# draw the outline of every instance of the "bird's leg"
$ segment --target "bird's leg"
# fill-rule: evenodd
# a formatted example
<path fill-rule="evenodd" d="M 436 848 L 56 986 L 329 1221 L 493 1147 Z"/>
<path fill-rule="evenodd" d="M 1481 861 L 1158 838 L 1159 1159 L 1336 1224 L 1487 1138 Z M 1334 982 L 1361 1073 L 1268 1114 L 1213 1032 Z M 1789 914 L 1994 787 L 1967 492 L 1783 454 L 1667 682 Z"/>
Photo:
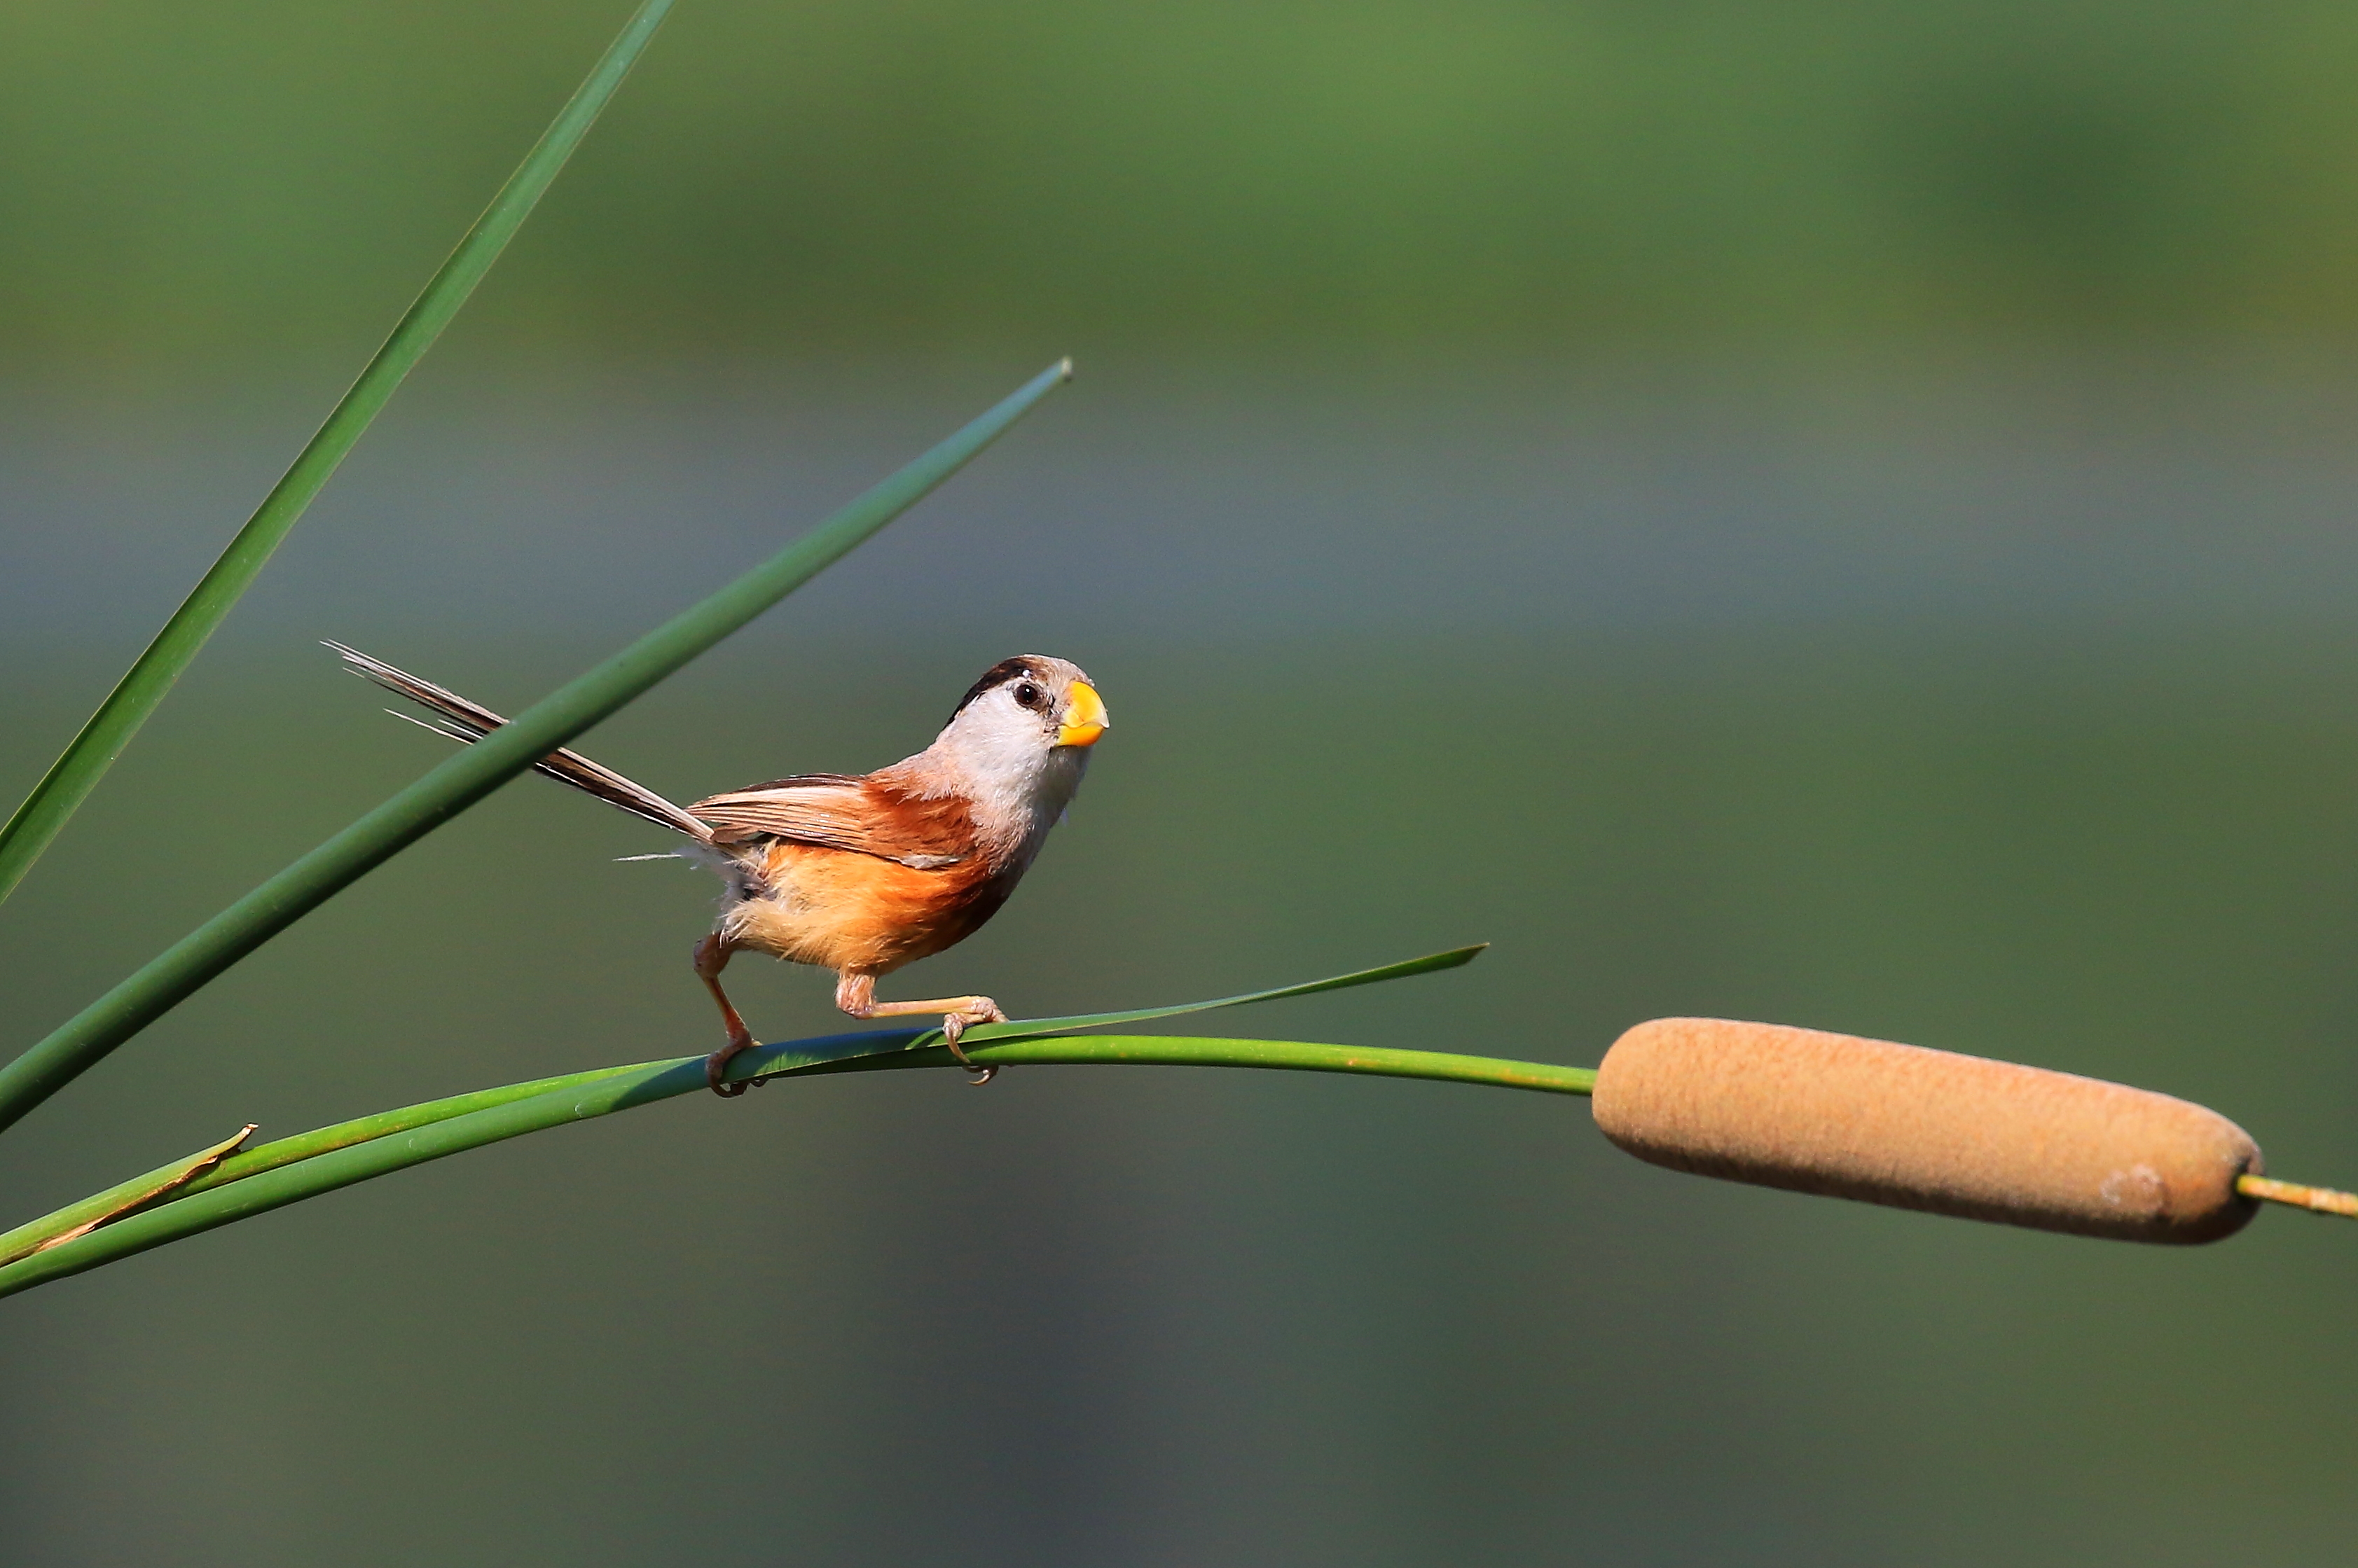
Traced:
<path fill-rule="evenodd" d="M 711 993 L 720 1011 L 727 1036 L 725 1045 L 707 1059 L 708 1087 L 723 1098 L 741 1095 L 750 1084 L 727 1082 L 723 1075 L 728 1063 L 738 1054 L 751 1048 L 754 1043 L 747 1027 L 722 988 L 719 979 L 733 953 L 733 945 L 718 930 L 702 939 L 694 951 L 695 972 Z"/>
<path fill-rule="evenodd" d="M 959 1047 L 964 1029 L 975 1024 L 1007 1022 L 1007 1015 L 991 998 L 980 995 L 900 1002 L 878 1002 L 874 996 L 875 974 L 848 969 L 839 972 L 836 1004 L 840 1011 L 858 1018 L 930 1014 L 942 1014 L 940 1028 L 951 1055 L 972 1075 L 976 1085 L 989 1082 L 998 1069 L 974 1063 Z"/>

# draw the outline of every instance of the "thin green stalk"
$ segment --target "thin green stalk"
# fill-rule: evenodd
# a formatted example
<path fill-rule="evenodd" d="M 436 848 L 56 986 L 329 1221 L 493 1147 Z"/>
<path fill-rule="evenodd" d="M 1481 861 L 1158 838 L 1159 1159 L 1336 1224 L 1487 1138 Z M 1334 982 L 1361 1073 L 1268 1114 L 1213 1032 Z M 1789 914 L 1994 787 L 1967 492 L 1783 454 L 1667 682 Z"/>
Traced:
<path fill-rule="evenodd" d="M 973 1053 L 990 1062 L 1070 1060 L 1274 1067 L 1455 1079 L 1513 1087 L 1586 1090 L 1582 1069 L 1536 1068 L 1546 1082 L 1531 1079 L 1526 1064 L 1498 1063 L 1487 1058 L 1271 1042 L 1107 1036 L 1056 1040 L 1060 1033 L 1111 1022 L 1138 1022 L 1239 1006 L 1396 980 L 1460 967 L 1484 950 L 1476 945 L 1300 984 L 1206 1000 L 1122 1012 L 1018 1021 L 994 1026 L 987 1043 L 967 1036 Z M 362 1145 L 531 1101 L 547 1101 L 538 1114 L 470 1123 L 488 1142 L 576 1119 L 559 1102 L 610 1080 L 632 1079 L 596 1115 L 680 1093 L 703 1083 L 700 1057 L 602 1069 L 481 1090 L 350 1121 L 231 1155 L 208 1172 L 176 1182 L 175 1205 L 201 1194 Z M 859 1031 L 756 1047 L 732 1061 L 729 1075 L 733 1081 L 866 1067 L 937 1067 L 953 1063 L 937 1030 Z M 61 1252 L 80 1243 L 59 1240 L 112 1213 L 125 1195 L 147 1192 L 189 1165 L 184 1160 L 0 1234 L 0 1264 L 11 1264 L 46 1248 Z M 382 1169 L 362 1160 L 359 1175 L 336 1177 L 342 1166 L 320 1166 L 321 1187 L 296 1190 L 287 1202 L 466 1146 L 406 1143 L 416 1159 L 379 1154 Z M 261 1209 L 203 1210 L 222 1215 L 184 1230 L 144 1231 L 152 1246 Z M 128 1252 L 72 1252 L 89 1267 Z M 119 1219 L 105 1228 L 109 1234 L 129 1222 Z M 0 1267 L 0 1285 L 14 1276 Z M 1037 1046 L 1031 1055 L 1005 1056 Z"/>
<path fill-rule="evenodd" d="M 1141 1065 L 1248 1068 L 1402 1077 L 1585 1096 L 1594 1091 L 1595 1069 L 1468 1055 L 1284 1041 L 1185 1036 L 1104 1035 L 1021 1040 L 967 1048 L 968 1057 L 980 1065 Z M 955 1065 L 946 1047 L 928 1047 L 784 1069 L 785 1076 Z"/>
<path fill-rule="evenodd" d="M 217 1183 L 0 1268 L 0 1296 L 11 1294 L 356 1183 L 490 1144 L 703 1090 L 706 1087 L 702 1056 L 609 1072 L 590 1081 L 432 1122 L 413 1130 L 341 1147 L 243 1179 Z M 985 1064 L 1190 1065 L 1358 1073 L 1585 1095 L 1595 1080 L 1589 1070 L 1469 1056 L 1284 1041 L 1133 1036 L 1086 1036 L 998 1043 L 968 1052 Z M 758 1076 L 957 1065 L 946 1047 L 895 1045 L 846 1056 L 837 1041 L 768 1047 Z M 786 1066 L 784 1053 L 830 1045 L 837 1050 Z M 329 1128 L 307 1137 L 328 1138 L 341 1131 Z"/>
<path fill-rule="evenodd" d="M 644 0 L 638 11 L 392 331 L 387 339 L 256 510 L 28 797 L 0 830 L 0 900 L 5 899 L 176 683 L 403 381 L 468 299 L 557 177 L 641 55 L 670 8 L 673 0 Z"/>
<path fill-rule="evenodd" d="M 385 1112 L 265 1144 L 232 1155 L 212 1171 L 191 1181 L 178 1196 L 189 1196 L 305 1160 L 319 1155 L 545 1093 L 571 1089 L 658 1064 L 639 1063 L 591 1069 L 482 1090 Z M 0 1238 L 0 1257 L 6 1256 L 5 1238 Z"/>
<path fill-rule="evenodd" d="M 209 1170 L 180 1185 L 178 1196 L 189 1196 L 331 1151 L 497 1105 L 634 1070 L 625 1065 L 552 1077 L 472 1092 L 382 1112 L 226 1155 Z M 130 1196 L 152 1191 L 191 1163 L 184 1158 L 0 1234 L 0 1264 L 27 1256 L 91 1221 L 103 1219 Z"/>
<path fill-rule="evenodd" d="M 961 1037 L 967 1045 L 979 1045 L 995 1040 L 1022 1039 L 1118 1025 L 1142 1023 L 1207 1011 L 1304 996 L 1442 972 L 1466 966 L 1486 950 L 1488 943 L 1479 943 L 1316 981 L 1203 1001 L 1037 1020 L 1021 1020 L 969 1027 Z M 937 1029 L 918 1035 L 918 1045 L 937 1044 L 941 1037 Z"/>
<path fill-rule="evenodd" d="M 0 1263 L 8 1262 L 61 1242 L 175 1193 L 189 1189 L 197 1180 L 215 1170 L 258 1129 L 250 1122 L 229 1139 L 101 1192 L 38 1220 L 0 1236 Z"/>
<path fill-rule="evenodd" d="M 902 514 L 975 456 L 1071 374 L 1069 360 L 1052 366 L 954 435 L 831 516 L 804 538 L 529 708 L 479 743 L 466 747 L 186 937 L 0 1070 L 0 1129 L 8 1126 L 154 1020 L 354 880 L 485 797 L 740 628 Z"/>
<path fill-rule="evenodd" d="M 382 1175 L 494 1142 L 686 1093 L 704 1086 L 702 1058 L 687 1058 L 605 1078 L 572 1090 L 546 1092 L 346 1146 L 139 1213 L 0 1267 L 0 1294 L 9 1294 Z"/>

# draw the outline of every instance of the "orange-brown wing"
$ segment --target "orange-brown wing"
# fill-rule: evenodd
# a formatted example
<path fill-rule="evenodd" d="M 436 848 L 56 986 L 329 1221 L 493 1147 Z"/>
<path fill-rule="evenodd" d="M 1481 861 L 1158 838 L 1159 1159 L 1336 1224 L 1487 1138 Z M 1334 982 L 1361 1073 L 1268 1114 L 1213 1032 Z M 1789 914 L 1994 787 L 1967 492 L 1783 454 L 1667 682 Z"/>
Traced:
<path fill-rule="evenodd" d="M 912 796 L 865 778 L 838 775 L 810 775 L 777 780 L 752 789 L 718 795 L 694 803 L 688 812 L 714 828 L 714 842 L 724 846 L 766 839 L 778 839 L 874 855 L 924 870 L 957 864 L 972 853 L 974 832 L 969 811 L 961 800 Z"/>

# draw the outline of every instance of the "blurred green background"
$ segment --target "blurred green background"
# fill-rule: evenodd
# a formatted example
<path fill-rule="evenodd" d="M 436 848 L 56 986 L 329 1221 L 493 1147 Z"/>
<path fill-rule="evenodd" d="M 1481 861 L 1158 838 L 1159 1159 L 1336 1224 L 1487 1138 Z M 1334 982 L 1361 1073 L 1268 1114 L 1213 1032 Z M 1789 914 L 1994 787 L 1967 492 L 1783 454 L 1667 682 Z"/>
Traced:
<path fill-rule="evenodd" d="M 1871 343 L 1886 336 L 2251 334 L 2347 342 L 2358 321 L 2347 279 L 2358 256 L 2358 18 L 2336 5 L 2099 0 L 1899 5 L 1230 0 L 1167 6 L 943 0 L 773 5 L 716 0 L 687 8 L 511 260 L 470 335 L 578 351 L 716 349 L 853 355 L 1070 341 L 1201 356 L 1255 350 L 1556 354 L 1604 345 Z M 0 339 L 10 354 L 129 375 L 266 350 L 273 363 L 373 336 L 471 216 L 612 29 L 612 8 L 554 1 L 176 5 L 168 0 L 95 0 L 0 13 Z"/>
<path fill-rule="evenodd" d="M 439 757 L 310 641 L 342 637 L 496 705 L 522 703 L 757 557 L 1061 352 L 1082 379 L 876 544 L 584 742 L 590 754 L 678 796 L 914 750 L 977 671 L 1019 649 L 1069 655 L 1099 678 L 1117 721 L 1076 810 L 1005 914 L 906 983 L 990 990 L 1021 1015 L 1216 994 L 1489 938 L 1495 950 L 1459 974 L 1234 1015 L 1250 1033 L 1592 1061 L 1631 1022 L 1694 1012 L 1850 1029 L 2122 1079 L 2209 1102 L 2252 1128 L 2280 1175 L 2358 1185 L 2358 484 L 2357 22 L 2316 5 L 791 5 L 687 1 L 535 220 L 199 666 L 0 918 L 0 1021 L 22 1043 Z M 1697 1182 L 1620 1156 L 1574 1101 L 1402 1082 L 1078 1069 L 818 1081 L 643 1112 L 427 1167 L 0 1303 L 0 1519 L 26 1563 L 2176 1563 L 2342 1562 L 2352 1534 L 2358 1234 L 2285 1212 L 2185 1254 L 2020 1232 Z M 622 6 L 111 4 L 0 9 L 0 785 L 20 795 L 231 532 L 616 26 Z M 10 1223 L 260 1120 L 267 1135 L 526 1075 L 703 1048 L 715 1031 L 686 964 L 710 889 L 620 814 L 526 780 L 391 865 L 150 1031 L 0 1142 Z M 822 976 L 745 962 L 731 979 L 767 1038 L 834 1028 Z"/>

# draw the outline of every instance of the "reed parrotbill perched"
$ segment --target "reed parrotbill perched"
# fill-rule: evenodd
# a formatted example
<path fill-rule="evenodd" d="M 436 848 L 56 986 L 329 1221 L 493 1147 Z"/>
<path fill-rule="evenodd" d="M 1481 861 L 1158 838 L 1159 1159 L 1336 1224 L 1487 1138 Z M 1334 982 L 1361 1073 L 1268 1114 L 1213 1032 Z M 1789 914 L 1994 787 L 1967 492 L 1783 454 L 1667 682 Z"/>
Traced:
<path fill-rule="evenodd" d="M 742 1092 L 723 1078 L 727 1063 L 754 1041 L 720 985 L 721 970 L 741 948 L 835 971 L 837 1006 L 856 1018 L 937 1013 L 953 1055 L 967 1026 L 1006 1017 L 988 995 L 881 1003 L 874 994 L 878 978 L 952 946 L 981 927 L 1009 897 L 1074 795 L 1108 720 L 1105 704 L 1080 668 L 1061 659 L 1028 654 L 997 663 L 967 692 L 943 730 L 925 751 L 867 775 L 803 774 L 706 798 L 685 809 L 569 749 L 552 753 L 536 770 L 688 838 L 684 854 L 716 870 L 726 886 L 716 925 L 695 950 L 695 968 L 721 1011 L 727 1041 L 708 1061 L 708 1080 L 717 1094 Z M 439 715 L 435 732 L 471 744 L 505 722 L 488 709 L 352 649 L 329 643 L 359 673 Z"/>

